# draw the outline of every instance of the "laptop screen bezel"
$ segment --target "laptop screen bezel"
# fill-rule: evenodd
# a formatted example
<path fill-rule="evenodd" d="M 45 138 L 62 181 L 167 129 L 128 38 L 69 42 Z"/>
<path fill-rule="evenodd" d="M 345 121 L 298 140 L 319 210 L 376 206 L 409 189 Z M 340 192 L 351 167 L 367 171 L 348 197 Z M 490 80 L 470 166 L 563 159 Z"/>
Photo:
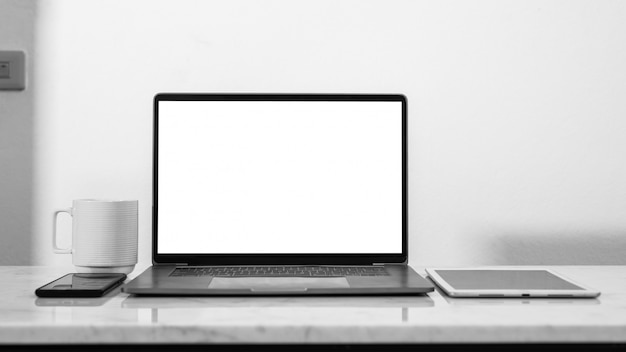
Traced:
<path fill-rule="evenodd" d="M 154 98 L 153 140 L 152 225 L 152 254 L 153 264 L 214 265 L 361 265 L 369 265 L 379 263 L 407 264 L 408 256 L 408 174 L 407 162 L 408 158 L 407 123 L 407 100 L 405 96 L 400 94 L 248 94 L 226 93 L 222 94 L 208 93 L 158 93 Z M 393 101 L 402 103 L 402 126 L 401 130 L 402 160 L 402 253 L 395 254 L 383 253 L 341 253 L 271 254 L 203 254 L 199 253 L 177 254 L 158 254 L 158 161 L 159 103 L 163 101 L 357 101 Z"/>

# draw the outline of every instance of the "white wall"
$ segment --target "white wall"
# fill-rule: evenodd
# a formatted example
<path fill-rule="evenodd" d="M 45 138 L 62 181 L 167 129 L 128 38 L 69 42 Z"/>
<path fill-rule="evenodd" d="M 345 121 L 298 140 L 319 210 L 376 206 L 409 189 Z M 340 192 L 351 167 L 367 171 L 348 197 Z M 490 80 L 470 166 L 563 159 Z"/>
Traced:
<path fill-rule="evenodd" d="M 150 262 L 151 97 L 163 91 L 223 92 L 399 92 L 409 97 L 410 146 L 410 263 L 417 266 L 434 265 L 626 263 L 626 29 L 626 4 L 622 1 L 403 1 L 361 0 L 105 1 L 64 0 L 40 2 L 37 29 L 35 155 L 33 264 L 68 264 L 70 259 L 50 254 L 51 210 L 68 206 L 73 198 L 89 197 L 140 199 L 140 262 Z"/>

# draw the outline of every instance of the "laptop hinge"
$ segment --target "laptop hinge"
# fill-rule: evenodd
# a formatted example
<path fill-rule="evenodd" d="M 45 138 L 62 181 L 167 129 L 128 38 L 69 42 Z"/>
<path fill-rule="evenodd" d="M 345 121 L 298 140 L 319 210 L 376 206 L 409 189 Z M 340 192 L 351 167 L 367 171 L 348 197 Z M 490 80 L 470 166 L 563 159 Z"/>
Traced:
<path fill-rule="evenodd" d="M 376 266 L 392 266 L 394 265 L 403 266 L 407 264 L 403 263 L 374 263 L 371 265 Z"/>
<path fill-rule="evenodd" d="M 187 263 L 155 263 L 152 265 L 157 266 L 189 266 L 189 264 Z"/>

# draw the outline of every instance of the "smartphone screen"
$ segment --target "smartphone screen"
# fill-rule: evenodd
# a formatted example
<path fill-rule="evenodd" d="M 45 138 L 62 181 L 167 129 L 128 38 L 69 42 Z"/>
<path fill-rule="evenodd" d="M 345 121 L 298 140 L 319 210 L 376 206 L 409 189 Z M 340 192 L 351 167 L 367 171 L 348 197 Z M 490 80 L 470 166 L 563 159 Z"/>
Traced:
<path fill-rule="evenodd" d="M 38 297 L 100 297 L 110 290 L 122 283 L 126 278 L 126 274 L 106 273 L 70 273 L 37 289 L 35 292 Z"/>

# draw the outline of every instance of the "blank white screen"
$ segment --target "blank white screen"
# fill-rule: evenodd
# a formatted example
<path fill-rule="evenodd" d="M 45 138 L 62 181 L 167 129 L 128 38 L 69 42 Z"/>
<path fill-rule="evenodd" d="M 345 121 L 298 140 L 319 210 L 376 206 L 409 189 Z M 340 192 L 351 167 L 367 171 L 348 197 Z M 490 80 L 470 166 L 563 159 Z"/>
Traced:
<path fill-rule="evenodd" d="M 160 101 L 159 105 L 158 158 L 158 254 L 204 253 L 209 254 L 321 253 L 402 253 L 402 102 L 233 101 Z"/>

